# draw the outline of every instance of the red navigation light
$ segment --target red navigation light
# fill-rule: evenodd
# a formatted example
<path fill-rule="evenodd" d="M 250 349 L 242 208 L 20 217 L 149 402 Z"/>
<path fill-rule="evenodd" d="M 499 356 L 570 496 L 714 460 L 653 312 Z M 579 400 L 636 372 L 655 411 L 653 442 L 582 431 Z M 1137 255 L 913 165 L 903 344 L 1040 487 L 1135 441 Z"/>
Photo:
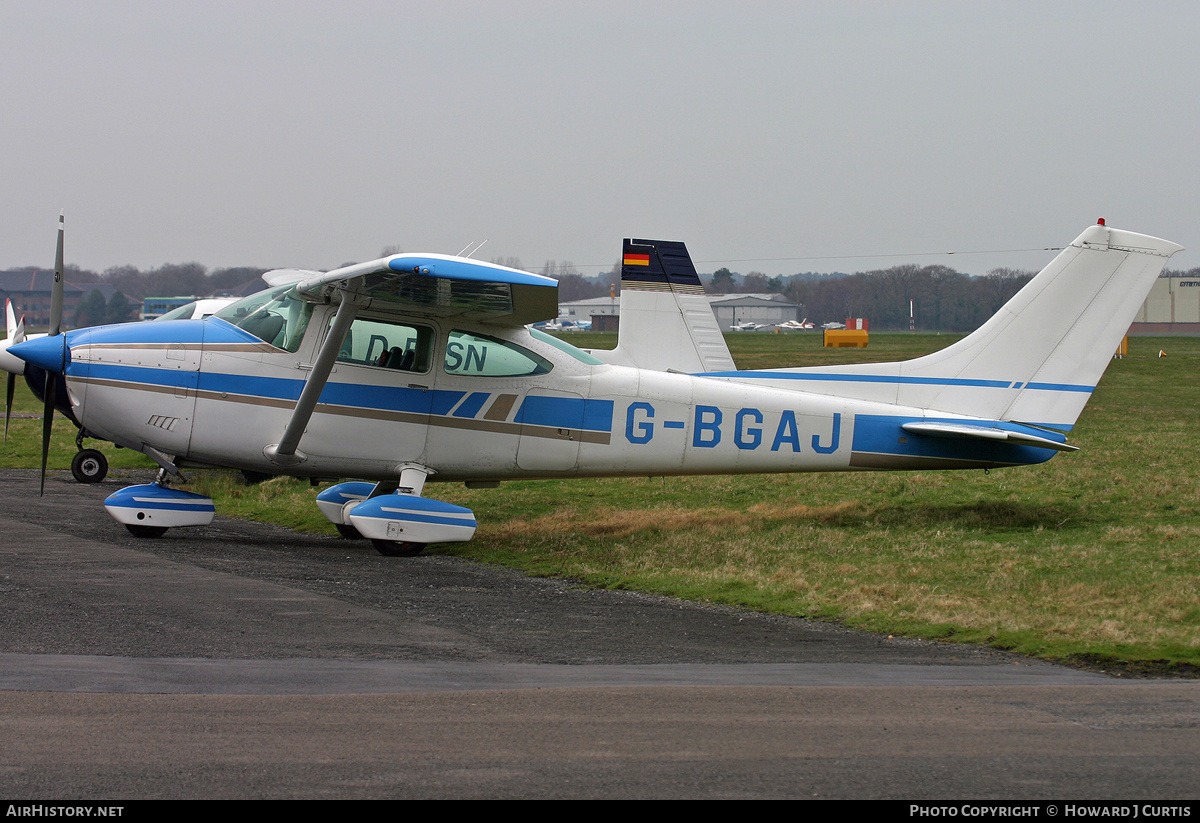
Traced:
<path fill-rule="evenodd" d="M 1102 217 L 1098 219 L 1098 223 L 1097 224 L 1102 226 L 1106 225 L 1105 218 Z"/>

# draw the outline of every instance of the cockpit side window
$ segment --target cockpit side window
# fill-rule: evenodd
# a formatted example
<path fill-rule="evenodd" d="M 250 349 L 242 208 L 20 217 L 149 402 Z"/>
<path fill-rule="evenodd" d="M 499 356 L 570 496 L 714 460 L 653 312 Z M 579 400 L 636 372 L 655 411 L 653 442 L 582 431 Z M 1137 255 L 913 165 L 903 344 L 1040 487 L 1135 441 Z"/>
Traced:
<path fill-rule="evenodd" d="M 432 328 L 365 318 L 355 318 L 339 352 L 338 361 L 411 372 L 427 372 L 431 365 L 434 334 Z"/>
<path fill-rule="evenodd" d="M 295 296 L 292 285 L 286 285 L 247 297 L 222 309 L 214 315 L 276 347 L 291 352 L 298 350 L 313 312 L 313 305 Z"/>
<path fill-rule="evenodd" d="M 490 337 L 456 330 L 449 333 L 444 364 L 445 373 L 453 375 L 503 377 L 531 376 L 549 373 L 553 367 L 552 363 L 539 355 L 513 343 Z"/>

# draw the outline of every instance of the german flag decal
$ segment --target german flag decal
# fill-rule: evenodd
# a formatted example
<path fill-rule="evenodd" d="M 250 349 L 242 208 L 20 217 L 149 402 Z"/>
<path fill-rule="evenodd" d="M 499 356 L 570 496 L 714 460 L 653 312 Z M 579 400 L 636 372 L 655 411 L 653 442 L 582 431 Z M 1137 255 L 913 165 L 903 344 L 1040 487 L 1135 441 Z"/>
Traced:
<path fill-rule="evenodd" d="M 626 253 L 623 257 L 623 265 L 645 266 L 649 266 L 649 254 L 632 254 Z"/>

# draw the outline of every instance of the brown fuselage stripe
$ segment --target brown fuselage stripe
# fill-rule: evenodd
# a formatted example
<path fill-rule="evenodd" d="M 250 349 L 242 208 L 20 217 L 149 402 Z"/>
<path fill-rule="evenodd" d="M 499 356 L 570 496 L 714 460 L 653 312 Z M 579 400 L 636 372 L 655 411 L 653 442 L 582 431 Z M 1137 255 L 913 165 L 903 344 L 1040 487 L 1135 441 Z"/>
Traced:
<path fill-rule="evenodd" d="M 173 344 L 151 343 L 88 343 L 72 347 L 72 358 L 79 360 L 88 360 L 82 355 L 91 350 L 124 350 L 183 351 L 255 352 L 278 353 L 283 350 L 266 343 L 179 343 Z"/>
<path fill-rule="evenodd" d="M 507 420 L 509 414 L 517 398 L 517 395 L 507 394 L 500 394 L 492 403 L 484 415 L 484 419 L 492 421 L 502 421 Z"/>
<path fill-rule="evenodd" d="M 611 442 L 611 432 L 577 430 L 528 424 L 436 416 L 429 414 L 327 404 L 317 404 L 317 413 L 449 428 L 584 442 L 607 445 Z M 95 378 L 78 378 L 76 382 L 168 394 L 182 398 L 192 394 L 198 399 L 238 403 L 269 408 L 293 409 L 297 401 L 283 399 L 152 385 Z M 512 398 L 507 402 L 510 409 L 517 395 L 501 395 L 501 398 Z"/>

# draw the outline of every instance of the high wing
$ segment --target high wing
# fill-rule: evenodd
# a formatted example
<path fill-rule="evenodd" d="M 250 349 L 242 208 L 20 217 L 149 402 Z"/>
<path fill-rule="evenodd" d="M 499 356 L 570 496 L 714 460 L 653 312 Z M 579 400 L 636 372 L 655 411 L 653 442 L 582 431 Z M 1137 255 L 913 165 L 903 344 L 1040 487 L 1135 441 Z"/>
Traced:
<path fill-rule="evenodd" d="M 391 307 L 408 314 L 442 317 L 457 316 L 479 322 L 518 326 L 557 317 L 558 311 L 557 281 L 551 278 L 476 260 L 435 254 L 399 254 L 322 273 L 287 270 L 266 273 L 263 278 L 274 283 L 296 282 L 297 293 L 304 299 L 314 302 L 327 302 L 336 294 L 351 295 L 358 306 L 386 310 Z"/>
<path fill-rule="evenodd" d="M 292 415 L 279 442 L 266 447 L 264 453 L 278 465 L 289 465 L 306 459 L 298 449 L 299 442 L 317 404 L 354 317 L 360 309 L 393 310 L 407 314 L 440 317 L 460 317 L 483 323 L 517 327 L 558 316 L 557 281 L 551 278 L 480 261 L 436 254 L 399 254 L 322 273 L 287 271 L 265 273 L 264 280 L 288 283 L 299 275 L 311 275 L 298 280 L 295 289 L 300 298 L 317 303 L 331 302 L 336 298 L 340 304 L 329 332 L 321 346 Z"/>

